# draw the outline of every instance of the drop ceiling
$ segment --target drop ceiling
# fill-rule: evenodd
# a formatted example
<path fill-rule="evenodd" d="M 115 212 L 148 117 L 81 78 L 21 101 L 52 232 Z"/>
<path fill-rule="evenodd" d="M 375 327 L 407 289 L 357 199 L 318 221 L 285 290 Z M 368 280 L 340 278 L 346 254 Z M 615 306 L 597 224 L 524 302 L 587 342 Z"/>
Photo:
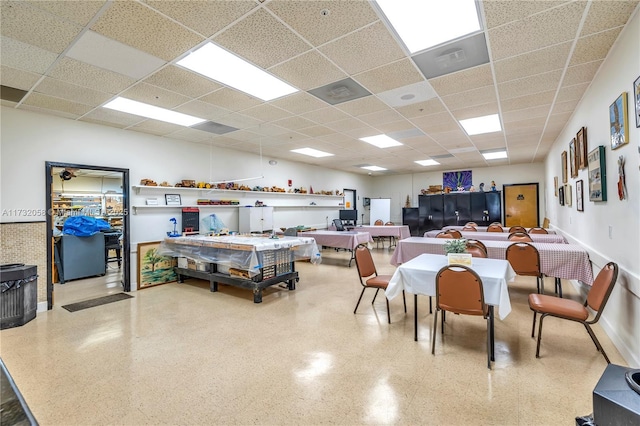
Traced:
<path fill-rule="evenodd" d="M 372 174 L 401 173 L 538 162 L 543 161 L 552 143 L 565 125 L 621 31 L 638 6 L 638 1 L 483 1 L 478 4 L 484 31 L 462 46 L 471 46 L 483 38 L 488 54 L 488 62 L 453 72 L 421 71 L 476 55 L 469 47 L 439 46 L 443 54 L 408 53 L 375 5 L 367 1 L 216 0 L 195 2 L 163 0 L 125 1 L 1 1 L 1 83 L 13 97 L 2 98 L 4 106 L 212 146 L 243 151 L 358 173 L 370 173 L 357 166 L 369 163 L 389 170 Z M 175 65 L 181 58 L 207 42 L 212 42 L 247 60 L 299 89 L 298 93 L 265 102 Z M 214 122 L 209 127 L 188 128 L 107 109 L 101 106 L 119 96 L 188 114 Z M 457 120 L 499 113 L 503 131 L 468 137 Z M 358 139 L 383 133 L 396 138 L 404 145 L 381 150 Z M 312 158 L 289 151 L 307 147 L 333 153 L 334 157 Z M 506 148 L 509 159 L 485 160 L 480 152 Z M 442 164 L 424 168 L 413 161 L 435 158 Z M 350 86 L 363 88 L 353 100 L 339 101 L 335 98 L 349 99 Z M 314 95 L 328 89 L 333 98 L 325 101 Z M 210 132 L 218 125 L 235 130 L 220 134 Z"/>

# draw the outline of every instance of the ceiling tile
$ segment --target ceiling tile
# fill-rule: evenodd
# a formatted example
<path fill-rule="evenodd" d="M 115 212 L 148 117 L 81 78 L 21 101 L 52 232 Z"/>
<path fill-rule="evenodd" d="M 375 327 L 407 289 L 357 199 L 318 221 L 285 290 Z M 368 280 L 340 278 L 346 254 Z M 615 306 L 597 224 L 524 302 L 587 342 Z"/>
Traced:
<path fill-rule="evenodd" d="M 209 79 L 177 66 L 169 65 L 144 80 L 145 82 L 192 98 L 196 98 L 219 89 L 223 86 Z"/>
<path fill-rule="evenodd" d="M 292 116 L 283 119 L 274 121 L 273 125 L 274 124 L 278 125 L 290 130 L 295 130 L 307 127 L 313 126 L 315 123 L 312 121 L 302 117 L 296 116 Z"/>
<path fill-rule="evenodd" d="M 377 125 L 401 120 L 404 118 L 392 109 L 388 109 L 368 114 L 360 115 L 358 117 L 359 119 L 377 129 Z"/>
<path fill-rule="evenodd" d="M 550 105 L 554 98 L 556 92 L 555 89 L 544 92 L 537 93 L 530 95 L 522 96 L 505 100 L 501 100 L 501 108 L 503 113 L 509 111 L 519 110 L 543 105 Z"/>
<path fill-rule="evenodd" d="M 600 61 L 596 61 L 578 65 L 568 67 L 563 80 L 563 85 L 568 86 L 587 82 L 591 82 L 594 76 L 601 65 L 603 61 L 599 60 Z"/>
<path fill-rule="evenodd" d="M 48 115 L 52 115 L 70 119 L 77 119 L 81 115 L 66 111 L 62 108 L 72 109 L 74 107 L 65 102 L 58 103 L 52 102 L 53 103 L 46 102 L 53 107 L 51 108 L 46 108 L 30 105 L 26 103 L 22 103 L 18 109 L 30 111 Z"/>
<path fill-rule="evenodd" d="M 490 103 L 468 107 L 458 109 L 450 111 L 457 120 L 461 120 L 483 116 L 491 114 L 499 114 L 498 102 L 490 102 Z"/>
<path fill-rule="evenodd" d="M 317 123 L 325 124 L 345 119 L 349 116 L 338 109 L 331 107 L 326 107 L 314 111 L 303 114 L 301 116 Z"/>
<path fill-rule="evenodd" d="M 562 102 L 556 102 L 552 111 L 551 112 L 553 115 L 566 112 L 573 112 L 579 101 L 579 99 L 573 99 L 575 100 L 570 100 Z"/>
<path fill-rule="evenodd" d="M 120 93 L 122 97 L 138 101 L 165 108 L 173 108 L 191 100 L 190 98 L 155 86 L 144 83 L 140 83 Z"/>
<path fill-rule="evenodd" d="M 430 79 L 429 82 L 440 96 L 444 96 L 476 89 L 483 86 L 488 86 L 494 83 L 490 65 L 486 64 L 436 78 Z"/>
<path fill-rule="evenodd" d="M 496 98 L 495 87 L 493 86 L 487 86 L 443 97 L 442 100 L 447 107 L 453 110 L 481 104 L 486 104 L 496 102 Z"/>
<path fill-rule="evenodd" d="M 115 1 L 111 6 L 96 22 L 91 28 L 95 32 L 141 50 L 164 60 L 169 61 L 189 50 L 204 40 L 204 38 L 189 31 L 179 24 L 136 2 L 124 1 Z"/>
<path fill-rule="evenodd" d="M 325 136 L 330 134 L 334 132 L 330 129 L 326 127 L 318 125 L 315 126 L 308 127 L 301 129 L 299 129 L 298 132 L 308 136 L 311 137 L 316 137 Z"/>
<path fill-rule="evenodd" d="M 38 93 L 32 93 L 27 96 L 23 102 L 24 105 L 27 105 L 55 111 L 59 111 L 79 116 L 88 112 L 93 108 L 90 106 L 81 104 L 67 100 L 54 97 Z"/>
<path fill-rule="evenodd" d="M 248 17 L 240 21 L 222 33 L 214 37 L 214 42 L 258 66 L 266 69 L 274 65 L 287 60 L 310 49 L 309 45 L 265 10 L 259 9 Z"/>
<path fill-rule="evenodd" d="M 404 53 L 386 28 L 380 21 L 370 26 L 366 27 L 337 40 L 323 46 L 318 49 L 340 67 L 350 74 L 356 74 L 400 59 L 404 57 Z M 356 52 L 367 52 L 367 55 L 360 55 Z"/>
<path fill-rule="evenodd" d="M 555 89 L 558 85 L 562 74 L 562 70 L 558 70 L 532 76 L 517 80 L 510 81 L 505 83 L 498 84 L 498 88 L 501 100 L 504 100 L 547 91 L 551 89 Z"/>
<path fill-rule="evenodd" d="M 240 129 L 245 129 L 250 128 L 261 125 L 263 123 L 262 120 L 247 116 L 247 115 L 236 113 L 237 114 L 232 114 L 221 117 L 219 119 L 215 120 L 221 124 Z"/>
<path fill-rule="evenodd" d="M 301 1 L 274 1 L 267 3 L 266 7 L 272 11 L 303 37 L 315 46 L 318 46 L 373 22 L 379 18 L 367 2 L 334 0 L 328 1 L 317 1 L 303 0 Z M 328 11 L 328 14 L 320 13 L 324 10 Z"/>
<path fill-rule="evenodd" d="M 499 60 L 573 39 L 574 38 L 587 2 L 578 2 L 571 2 L 557 8 L 552 9 L 530 16 L 519 21 L 512 22 L 488 31 L 493 60 Z M 519 6 L 525 2 L 517 2 Z"/>
<path fill-rule="evenodd" d="M 252 0 L 212 1 L 193 1 L 157 0 L 142 0 L 148 5 L 208 38 L 224 28 L 257 6 L 256 2 Z"/>
<path fill-rule="evenodd" d="M 181 140 L 193 142 L 199 142 L 211 140 L 213 135 L 210 133 L 190 128 L 182 128 L 166 135 L 168 137 Z"/>
<path fill-rule="evenodd" d="M 102 69 L 86 63 L 67 57 L 62 57 L 48 73 L 48 76 L 64 81 L 107 93 L 116 94 L 135 83 L 135 80 L 121 74 Z"/>
<path fill-rule="evenodd" d="M 407 137 L 413 137 L 419 135 L 423 135 L 423 132 L 415 127 L 408 120 L 402 119 L 401 120 L 384 123 L 380 123 L 373 126 L 388 136 L 398 141 L 402 141 Z"/>
<path fill-rule="evenodd" d="M 142 117 L 114 110 L 103 108 L 96 108 L 80 118 L 80 121 L 84 121 L 102 124 L 120 128 L 124 128 L 140 122 L 144 120 Z"/>
<path fill-rule="evenodd" d="M 47 77 L 38 84 L 35 88 L 35 92 L 92 106 L 98 106 L 110 99 L 113 95 L 106 93 L 100 92 L 59 80 Z"/>
<path fill-rule="evenodd" d="M 207 95 L 200 97 L 199 100 L 233 111 L 237 111 L 257 105 L 261 104 L 262 101 L 244 93 L 236 90 L 225 87 Z"/>
<path fill-rule="evenodd" d="M 428 134 L 453 131 L 459 130 L 460 126 L 457 121 L 454 120 L 449 113 L 440 113 L 427 116 L 419 117 L 412 120 L 413 124 L 417 126 L 424 132 Z"/>
<path fill-rule="evenodd" d="M 416 68 L 413 62 L 409 59 L 404 59 L 353 76 L 357 81 L 372 93 L 378 93 L 387 91 L 412 84 L 424 81 L 424 77 Z"/>
<path fill-rule="evenodd" d="M 624 25 L 631 15 L 638 4 L 638 0 L 628 1 L 617 0 L 613 2 L 609 1 L 592 1 L 584 24 L 580 36 L 580 37 Z"/>
<path fill-rule="evenodd" d="M 258 126 L 247 129 L 251 131 L 260 135 L 272 136 L 278 136 L 290 133 L 290 129 L 288 129 L 272 123 L 270 124 L 261 124 Z"/>
<path fill-rule="evenodd" d="M 617 38 L 623 27 L 618 27 L 613 29 L 585 37 L 579 39 L 577 43 L 571 59 L 570 65 L 575 65 L 605 58 L 611 47 Z"/>
<path fill-rule="evenodd" d="M 183 127 L 178 125 L 161 121 L 149 119 L 128 128 L 130 130 L 156 135 L 160 136 L 169 134 L 181 129 Z"/>
<path fill-rule="evenodd" d="M 373 96 L 367 96 L 369 97 L 362 98 L 337 105 L 336 104 L 336 108 L 349 114 L 356 116 L 384 110 L 385 110 L 389 107 L 385 103 Z"/>
<path fill-rule="evenodd" d="M 281 119 L 288 117 L 288 113 L 281 109 L 271 105 L 267 104 L 262 104 L 247 109 L 242 112 L 244 115 L 258 119 L 265 122 L 273 121 Z"/>
<path fill-rule="evenodd" d="M 503 112 L 502 116 L 503 118 L 503 122 L 506 123 L 523 120 L 529 118 L 542 117 L 546 117 L 550 110 L 550 104 L 546 104 L 533 107 Z"/>
<path fill-rule="evenodd" d="M 498 0 L 496 1 L 486 1 L 482 3 L 485 13 L 485 17 L 487 24 L 487 28 L 491 28 L 524 18 L 550 8 L 555 7 L 566 1 L 520 1 Z"/>
<path fill-rule="evenodd" d="M 329 105 L 325 102 L 320 100 L 316 97 L 305 92 L 299 92 L 288 96 L 271 101 L 270 104 L 295 114 L 300 114 L 325 108 Z"/>
<path fill-rule="evenodd" d="M 581 99 L 585 92 L 588 87 L 589 87 L 590 83 L 584 83 L 571 86 L 565 86 L 561 88 L 556 99 L 556 102 L 562 102 L 572 100 L 577 100 Z"/>
<path fill-rule="evenodd" d="M 0 12 L 1 20 L 0 31 L 2 35 L 40 48 L 51 52 L 62 53 L 71 42 L 82 31 L 82 26 L 54 16 L 43 10 L 30 6 L 28 2 L 2 1 L 0 5 Z M 26 21 L 30 25 L 24 25 Z"/>
<path fill-rule="evenodd" d="M 338 132 L 344 132 L 348 131 L 352 129 L 365 128 L 370 128 L 367 124 L 357 119 L 349 117 L 345 119 L 331 122 L 326 124 L 326 126 Z"/>
<path fill-rule="evenodd" d="M 440 99 L 431 99 L 426 101 L 402 107 L 395 108 L 397 111 L 404 116 L 409 119 L 422 116 L 444 112 L 446 111 L 444 106 Z"/>
<path fill-rule="evenodd" d="M 0 68 L 0 80 L 2 85 L 28 91 L 39 79 L 41 75 L 22 70 L 17 69 L 2 65 Z"/>
<path fill-rule="evenodd" d="M 568 42 L 516 56 L 495 62 L 496 81 L 500 83 L 550 71 L 564 68 L 567 61 L 567 57 L 571 48 L 572 42 Z"/>
<path fill-rule="evenodd" d="M 335 81 L 343 80 L 347 75 L 316 51 L 310 51 L 269 69 L 270 72 L 292 85 L 302 90 L 307 90 L 319 87 Z"/>
<path fill-rule="evenodd" d="M 2 36 L 0 42 L 0 49 L 2 56 L 2 64 L 14 68 L 28 71 L 39 74 L 44 74 L 47 69 L 54 63 L 58 55 L 40 48 L 15 40 L 11 38 Z"/>
<path fill-rule="evenodd" d="M 106 0 L 76 0 L 72 1 L 32 1 L 30 4 L 35 7 L 46 10 L 48 12 L 65 19 L 70 20 L 82 26 L 86 26 L 92 18 L 96 15 L 106 2 Z"/>
<path fill-rule="evenodd" d="M 232 112 L 208 103 L 197 100 L 193 100 L 174 108 L 175 111 L 209 120 L 215 121 L 230 114 Z"/>

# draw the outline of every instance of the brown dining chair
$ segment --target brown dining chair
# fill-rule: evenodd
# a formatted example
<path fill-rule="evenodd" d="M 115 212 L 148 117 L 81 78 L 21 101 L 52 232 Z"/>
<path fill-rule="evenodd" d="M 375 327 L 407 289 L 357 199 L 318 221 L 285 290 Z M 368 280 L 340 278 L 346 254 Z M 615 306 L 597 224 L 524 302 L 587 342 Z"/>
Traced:
<path fill-rule="evenodd" d="M 492 224 L 487 228 L 487 232 L 504 232 L 504 230 L 501 225 L 496 224 Z"/>
<path fill-rule="evenodd" d="M 462 238 L 462 235 L 460 231 L 452 229 L 445 231 L 447 233 L 453 236 L 453 238 L 458 239 Z"/>
<path fill-rule="evenodd" d="M 578 322 L 584 325 L 597 349 L 609 364 L 609 359 L 590 326 L 597 323 L 612 291 L 617 279 L 618 267 L 616 263 L 610 261 L 598 274 L 587 296 L 586 301 L 582 304 L 577 301 L 539 294 L 530 294 L 528 301 L 530 308 L 534 313 L 533 317 L 532 338 L 535 332 L 536 314 L 541 313 L 538 334 L 536 352 L 536 357 L 539 358 L 543 319 L 547 316 Z M 589 309 L 595 312 L 595 316 L 589 321 L 590 313 Z"/>
<path fill-rule="evenodd" d="M 452 234 L 442 231 L 444 232 L 439 232 L 436 236 L 436 238 L 443 238 L 454 239 L 454 237 Z"/>
<path fill-rule="evenodd" d="M 539 253 L 536 247 L 527 242 L 515 242 L 506 248 L 506 259 L 511 265 L 517 275 L 526 276 L 535 276 L 537 281 L 537 293 L 544 293 L 544 278 L 541 270 Z"/>
<path fill-rule="evenodd" d="M 524 227 L 520 226 L 511 226 L 508 231 L 509 233 L 518 232 L 522 232 L 526 233 L 527 231 Z"/>
<path fill-rule="evenodd" d="M 466 239 L 467 243 L 471 243 L 475 245 L 480 246 L 485 252 L 488 256 L 488 250 L 485 244 L 481 241 L 477 239 Z"/>
<path fill-rule="evenodd" d="M 466 266 L 458 265 L 447 265 L 440 269 L 436 276 L 436 308 L 434 314 L 434 323 L 432 331 L 432 354 L 435 354 L 435 344 L 436 336 L 438 311 L 442 311 L 441 328 L 441 333 L 444 334 L 444 316 L 446 311 L 458 314 L 481 316 L 486 319 L 487 325 L 487 365 L 490 370 L 491 366 L 491 355 L 490 322 L 489 310 L 487 305 L 484 301 L 483 286 L 482 281 L 476 272 Z"/>
<path fill-rule="evenodd" d="M 355 250 L 355 259 L 360 281 L 363 288 L 353 313 L 355 314 L 365 291 L 368 288 L 373 288 L 377 290 L 372 301 L 372 305 L 374 302 L 380 289 L 386 290 L 387 287 L 392 275 L 378 275 L 372 256 L 366 244 L 359 244 Z M 385 297 L 387 308 L 388 323 L 391 323 L 388 299 Z M 406 314 L 406 301 L 404 291 L 403 292 L 404 309 Z"/>
<path fill-rule="evenodd" d="M 464 225 L 467 226 L 471 226 L 476 227 L 479 225 L 475 222 L 472 221 L 468 222 Z"/>
<path fill-rule="evenodd" d="M 384 249 L 384 239 L 383 237 L 375 236 L 371 238 L 376 242 L 376 248 L 378 248 L 379 243 L 382 242 Z M 383 226 L 384 224 L 384 222 L 380 219 L 379 219 L 374 222 L 374 226 Z"/>
<path fill-rule="evenodd" d="M 471 225 L 466 225 L 462 228 L 462 232 L 476 232 L 477 230 L 477 228 L 475 226 Z"/>
<path fill-rule="evenodd" d="M 396 246 L 396 237 L 394 236 L 389 236 L 389 244 L 390 242 L 389 248 Z M 395 226 L 394 222 L 390 221 L 389 221 L 384 224 L 386 226 Z"/>
<path fill-rule="evenodd" d="M 548 231 L 545 229 L 541 227 L 533 227 L 529 229 L 528 233 L 531 234 L 548 234 Z"/>
<path fill-rule="evenodd" d="M 516 241 L 533 242 L 532 238 L 525 232 L 515 231 L 517 232 L 514 232 L 510 233 L 507 239 L 510 241 Z"/>
<path fill-rule="evenodd" d="M 481 246 L 475 243 L 471 243 L 467 241 L 466 246 L 466 252 L 472 255 L 472 257 L 487 258 L 487 253 L 485 249 Z"/>
<path fill-rule="evenodd" d="M 381 226 L 385 223 L 380 219 L 379 219 L 374 222 L 374 226 Z"/>

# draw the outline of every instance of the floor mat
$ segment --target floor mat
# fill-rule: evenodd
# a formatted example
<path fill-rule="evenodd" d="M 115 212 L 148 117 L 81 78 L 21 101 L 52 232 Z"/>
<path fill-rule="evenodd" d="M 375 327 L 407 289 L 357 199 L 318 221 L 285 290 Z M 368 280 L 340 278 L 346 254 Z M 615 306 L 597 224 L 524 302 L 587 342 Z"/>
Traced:
<path fill-rule="evenodd" d="M 125 293 L 119 293 L 115 294 L 97 298 L 61 306 L 69 312 L 73 312 L 106 304 L 115 302 L 135 297 Z"/>

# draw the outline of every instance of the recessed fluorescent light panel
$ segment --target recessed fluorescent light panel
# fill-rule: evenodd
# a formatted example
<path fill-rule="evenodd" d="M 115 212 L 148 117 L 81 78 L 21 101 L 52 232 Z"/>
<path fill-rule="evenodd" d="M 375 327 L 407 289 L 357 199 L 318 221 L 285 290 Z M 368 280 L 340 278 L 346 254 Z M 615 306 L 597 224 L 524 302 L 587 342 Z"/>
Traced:
<path fill-rule="evenodd" d="M 373 145 L 380 148 L 386 148 L 390 147 L 403 145 L 403 144 L 391 138 L 386 135 L 382 134 L 382 135 L 360 138 L 359 140 Z"/>
<path fill-rule="evenodd" d="M 302 148 L 300 149 L 295 149 L 290 151 L 296 153 L 297 153 L 314 157 L 318 158 L 330 156 L 333 156 L 334 154 L 329 153 L 314 149 L 310 148 Z"/>
<path fill-rule="evenodd" d="M 106 108 L 123 112 L 149 118 L 171 123 L 187 127 L 207 121 L 207 120 L 181 113 L 173 111 L 121 97 L 118 97 L 102 106 Z"/>
<path fill-rule="evenodd" d="M 459 121 L 469 136 L 481 134 L 501 131 L 502 130 L 498 114 L 490 115 L 463 120 Z"/>
<path fill-rule="evenodd" d="M 427 160 L 422 160 L 416 161 L 414 162 L 423 166 L 430 166 L 437 165 L 441 164 L 437 162 L 434 160 L 431 159 Z"/>
<path fill-rule="evenodd" d="M 388 169 L 382 167 L 376 166 L 364 166 L 360 168 L 366 169 L 372 171 L 384 171 Z"/>
<path fill-rule="evenodd" d="M 472 33 L 481 30 L 481 26 L 475 0 L 436 1 L 418 0 L 375 0 L 393 28 L 412 54 L 417 52 Z"/>
<path fill-rule="evenodd" d="M 177 64 L 209 78 L 263 100 L 268 101 L 299 91 L 297 89 L 259 68 L 247 62 L 243 59 L 227 51 L 212 43 L 208 43 L 177 62 Z"/>
<path fill-rule="evenodd" d="M 507 152 L 503 150 L 500 151 L 484 152 L 482 154 L 486 160 L 500 159 L 507 158 Z"/>

